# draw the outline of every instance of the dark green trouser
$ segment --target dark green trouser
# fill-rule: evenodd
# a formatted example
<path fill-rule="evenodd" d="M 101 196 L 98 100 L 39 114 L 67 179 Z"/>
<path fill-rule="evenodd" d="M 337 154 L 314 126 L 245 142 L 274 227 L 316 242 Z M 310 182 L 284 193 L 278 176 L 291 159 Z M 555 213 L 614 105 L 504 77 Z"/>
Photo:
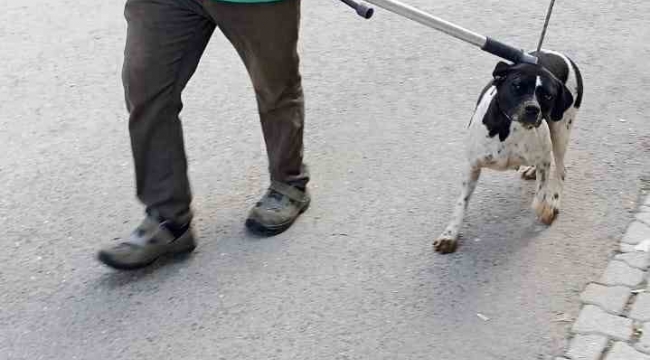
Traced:
<path fill-rule="evenodd" d="M 260 4 L 237 4 L 206 0 L 127 0 L 125 11 L 128 26 L 123 75 L 127 108 L 130 114 L 129 127 L 136 174 L 137 194 L 149 211 L 154 211 L 167 219 L 182 223 L 191 220 L 191 192 L 187 174 L 187 166 L 181 123 L 178 116 L 182 108 L 181 93 L 193 73 L 214 30 L 218 27 L 234 46 L 245 64 L 254 87 L 268 155 L 271 179 L 303 188 L 309 179 L 306 167 L 303 163 L 303 138 L 304 104 L 297 48 L 300 17 L 300 0 L 289 0 Z"/>

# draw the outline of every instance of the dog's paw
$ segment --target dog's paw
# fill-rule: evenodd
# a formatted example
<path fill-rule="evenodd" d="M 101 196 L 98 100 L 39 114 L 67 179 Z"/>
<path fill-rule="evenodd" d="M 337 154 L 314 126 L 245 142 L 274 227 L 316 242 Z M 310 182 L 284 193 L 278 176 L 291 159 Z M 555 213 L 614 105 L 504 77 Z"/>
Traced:
<path fill-rule="evenodd" d="M 445 235 L 441 235 L 439 238 L 434 241 L 433 245 L 436 252 L 443 254 L 447 254 L 455 252 L 457 248 L 458 244 L 458 240 L 452 236 Z"/>
<path fill-rule="evenodd" d="M 558 199 L 544 200 L 540 200 L 536 197 L 533 203 L 533 207 L 540 221 L 546 225 L 551 225 L 559 213 L 559 206 Z"/>
<path fill-rule="evenodd" d="M 519 169 L 520 175 L 521 173 L 521 178 L 525 180 L 535 180 L 536 178 L 536 167 L 534 166 L 521 166 Z"/>

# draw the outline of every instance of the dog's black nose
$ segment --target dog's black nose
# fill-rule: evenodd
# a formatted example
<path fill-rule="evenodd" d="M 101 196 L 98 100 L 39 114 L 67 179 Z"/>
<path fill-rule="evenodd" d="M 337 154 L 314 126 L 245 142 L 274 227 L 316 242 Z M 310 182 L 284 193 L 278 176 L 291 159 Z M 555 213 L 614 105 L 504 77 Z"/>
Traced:
<path fill-rule="evenodd" d="M 526 115 L 531 116 L 536 116 L 540 113 L 540 109 L 538 106 L 532 105 L 527 105 L 525 108 Z"/>

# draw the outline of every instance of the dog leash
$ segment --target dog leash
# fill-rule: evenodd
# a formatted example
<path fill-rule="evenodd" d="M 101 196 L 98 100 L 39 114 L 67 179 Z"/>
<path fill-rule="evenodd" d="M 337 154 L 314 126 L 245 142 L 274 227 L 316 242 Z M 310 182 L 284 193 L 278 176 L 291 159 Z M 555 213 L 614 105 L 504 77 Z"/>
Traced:
<path fill-rule="evenodd" d="M 526 53 L 522 50 L 483 35 L 474 32 L 434 16 L 409 5 L 396 0 L 367 0 L 367 2 L 375 5 L 389 11 L 445 33 L 466 42 L 479 47 L 484 51 L 516 63 L 528 63 L 537 64 L 537 58 Z M 364 1 L 352 0 L 339 0 L 357 11 L 357 15 L 369 20 L 374 14 L 374 9 L 366 4 Z M 551 0 L 537 48 L 537 52 L 539 52 L 545 38 L 554 6 L 556 0 Z"/>
<path fill-rule="evenodd" d="M 555 2 L 555 0 L 551 0 L 547 13 L 545 21 L 541 35 L 539 41 L 537 48 L 537 49 L 538 54 L 541 50 L 542 45 L 544 40 L 550 20 L 554 6 Z"/>

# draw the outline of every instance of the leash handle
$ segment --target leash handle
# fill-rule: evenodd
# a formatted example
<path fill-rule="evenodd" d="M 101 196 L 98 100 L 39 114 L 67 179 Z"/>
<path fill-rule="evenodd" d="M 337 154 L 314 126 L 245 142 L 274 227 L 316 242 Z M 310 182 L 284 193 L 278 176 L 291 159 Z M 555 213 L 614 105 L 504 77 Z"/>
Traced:
<path fill-rule="evenodd" d="M 506 44 L 498 41 L 487 36 L 484 45 L 480 47 L 484 51 L 497 56 L 511 61 L 515 63 L 524 63 L 537 64 L 538 59 L 534 56 L 530 55 L 526 53 L 522 50 L 518 49 Z"/>
<path fill-rule="evenodd" d="M 358 15 L 366 19 L 370 19 L 374 13 L 374 9 L 362 1 L 348 0 L 339 0 L 341 1 L 347 5 L 355 10 Z"/>

